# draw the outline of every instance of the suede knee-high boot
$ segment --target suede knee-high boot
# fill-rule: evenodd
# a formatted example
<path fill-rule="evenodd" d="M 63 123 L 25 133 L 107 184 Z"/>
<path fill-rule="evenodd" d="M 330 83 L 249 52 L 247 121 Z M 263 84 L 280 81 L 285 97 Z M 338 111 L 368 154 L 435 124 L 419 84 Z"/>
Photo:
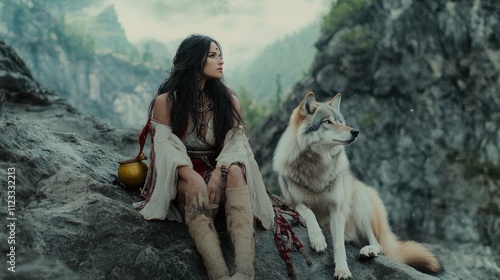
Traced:
<path fill-rule="evenodd" d="M 253 214 L 249 191 L 247 186 L 234 188 L 226 188 L 226 215 L 228 231 L 230 235 L 233 244 L 235 260 L 235 272 L 231 279 L 239 279 L 243 280 L 254 279 L 255 269 L 255 252 L 254 237 Z"/>
<path fill-rule="evenodd" d="M 185 218 L 186 216 L 186 223 L 188 226 L 190 234 L 194 240 L 197 249 L 201 255 L 208 273 L 209 278 L 213 280 L 218 279 L 229 279 L 229 271 L 223 255 L 221 249 L 218 235 L 214 226 L 212 219 L 208 217 L 203 213 L 191 210 L 186 207 Z"/>

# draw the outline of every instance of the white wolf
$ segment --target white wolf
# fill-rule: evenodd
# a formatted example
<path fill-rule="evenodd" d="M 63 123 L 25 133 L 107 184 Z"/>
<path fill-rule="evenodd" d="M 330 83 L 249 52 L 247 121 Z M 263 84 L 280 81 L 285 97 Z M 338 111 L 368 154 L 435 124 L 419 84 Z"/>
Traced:
<path fill-rule="evenodd" d="M 285 201 L 302 216 L 306 224 L 310 243 L 315 252 L 325 252 L 327 244 L 319 224 L 329 224 L 334 248 L 335 279 L 350 279 L 352 275 L 348 268 L 344 242 L 352 242 L 361 249 L 359 255 L 362 259 L 374 257 L 380 253 L 405 263 L 423 272 L 432 273 L 441 271 L 441 266 L 435 255 L 421 244 L 412 241 L 400 242 L 390 228 L 385 207 L 376 190 L 366 185 L 354 177 L 349 168 L 349 162 L 343 147 L 355 141 L 360 132 L 346 125 L 343 117 L 340 112 L 340 93 L 327 102 L 321 104 L 315 100 L 314 94 L 309 92 L 292 114 L 287 128 L 280 139 L 273 158 L 273 167 L 279 174 L 280 187 Z"/>

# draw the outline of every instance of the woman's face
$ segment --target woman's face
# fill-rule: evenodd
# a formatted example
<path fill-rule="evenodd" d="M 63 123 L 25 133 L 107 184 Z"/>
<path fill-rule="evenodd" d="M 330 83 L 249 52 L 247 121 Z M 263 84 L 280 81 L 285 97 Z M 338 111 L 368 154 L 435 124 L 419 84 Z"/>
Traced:
<path fill-rule="evenodd" d="M 219 47 L 213 42 L 211 42 L 210 48 L 203 71 L 203 77 L 206 79 L 219 79 L 219 80 L 223 78 L 223 68 L 222 66 L 224 62 L 223 61 L 221 53 Z"/>

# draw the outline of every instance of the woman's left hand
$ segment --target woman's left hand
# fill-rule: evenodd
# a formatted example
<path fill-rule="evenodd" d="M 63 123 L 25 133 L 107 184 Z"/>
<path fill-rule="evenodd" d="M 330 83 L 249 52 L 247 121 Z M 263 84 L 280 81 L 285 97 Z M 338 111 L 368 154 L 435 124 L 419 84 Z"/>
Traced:
<path fill-rule="evenodd" d="M 208 182 L 207 186 L 209 201 L 212 205 L 213 204 L 219 205 L 222 195 L 224 191 L 222 184 L 222 179 L 221 172 L 220 168 L 216 168 L 212 173 L 212 174 Z"/>

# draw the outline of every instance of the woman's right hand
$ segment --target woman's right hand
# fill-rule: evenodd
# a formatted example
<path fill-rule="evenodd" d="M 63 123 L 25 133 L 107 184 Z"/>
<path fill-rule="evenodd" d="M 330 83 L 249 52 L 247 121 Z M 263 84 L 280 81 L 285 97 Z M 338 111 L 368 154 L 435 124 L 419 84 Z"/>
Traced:
<path fill-rule="evenodd" d="M 211 209 L 207 190 L 207 186 L 203 178 L 189 166 L 183 166 L 178 168 L 178 173 L 180 178 L 183 179 L 183 187 L 181 188 L 184 193 L 185 201 L 186 206 L 195 209 Z M 178 195 L 182 195 L 182 193 L 178 193 Z"/>

